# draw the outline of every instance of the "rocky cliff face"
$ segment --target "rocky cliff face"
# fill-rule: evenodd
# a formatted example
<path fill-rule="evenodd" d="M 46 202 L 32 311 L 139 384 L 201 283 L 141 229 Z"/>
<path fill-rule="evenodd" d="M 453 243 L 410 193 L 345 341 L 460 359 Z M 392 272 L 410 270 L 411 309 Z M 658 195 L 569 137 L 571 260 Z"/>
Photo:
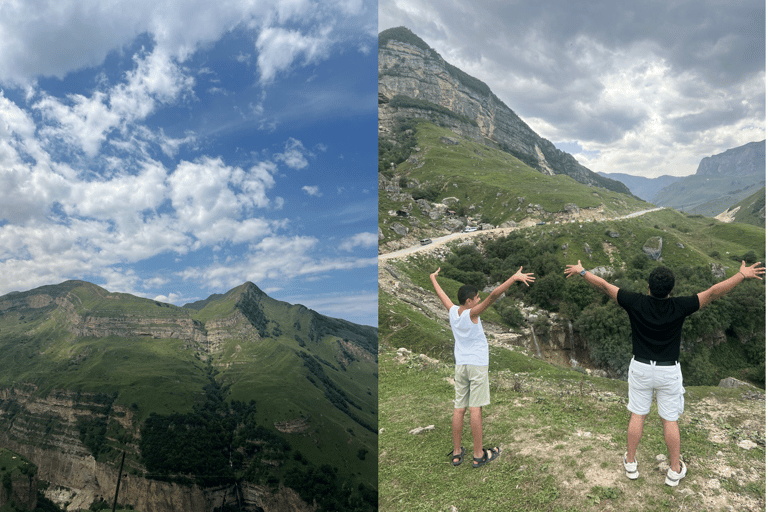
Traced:
<path fill-rule="evenodd" d="M 764 173 L 765 171 L 765 156 L 766 140 L 759 142 L 753 142 L 736 148 L 730 149 L 722 153 L 708 157 L 703 158 L 698 167 L 696 173 L 698 175 L 718 175 L 741 176 Z"/>
<path fill-rule="evenodd" d="M 425 118 L 449 126 L 460 135 L 483 143 L 500 147 L 533 168 L 545 174 L 565 174 L 582 183 L 630 194 L 629 189 L 621 183 L 600 176 L 581 165 L 570 155 L 557 149 L 551 142 L 539 136 L 508 107 L 491 92 L 487 85 L 445 62 L 441 56 L 408 30 L 403 27 L 382 32 L 379 36 L 379 112 L 380 133 L 391 130 L 397 118 Z"/>
<path fill-rule="evenodd" d="M 0 487 L 0 506 L 12 499 L 31 510 L 36 507 L 38 478 L 55 484 L 46 493 L 47 497 L 60 505 L 68 504 L 68 510 L 74 511 L 88 508 L 91 503 L 100 501 L 113 502 L 119 470 L 111 464 L 97 462 L 80 439 L 78 418 L 102 417 L 106 420 L 116 420 L 125 425 L 132 423 L 131 411 L 115 406 L 106 413 L 93 412 L 105 406 L 96 394 L 81 394 L 65 391 L 54 391 L 47 397 L 35 397 L 33 386 L 19 388 L 0 389 L 0 446 L 21 454 L 37 466 L 37 475 L 32 483 L 28 477 L 14 479 L 11 496 Z M 137 462 L 128 457 L 120 484 L 119 503 L 128 504 L 143 512 L 211 512 L 225 505 L 240 506 L 241 510 L 275 512 L 310 512 L 312 507 L 303 502 L 294 491 L 281 487 L 277 493 L 266 487 L 248 483 L 205 489 L 144 478 Z"/>

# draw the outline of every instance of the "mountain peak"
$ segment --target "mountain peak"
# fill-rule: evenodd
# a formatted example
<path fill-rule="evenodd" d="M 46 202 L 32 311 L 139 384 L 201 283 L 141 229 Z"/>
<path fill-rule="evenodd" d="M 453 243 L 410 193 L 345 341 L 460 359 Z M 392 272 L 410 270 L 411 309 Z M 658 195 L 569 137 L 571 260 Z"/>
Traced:
<path fill-rule="evenodd" d="M 718 175 L 741 176 L 765 173 L 765 158 L 766 140 L 749 143 L 736 148 L 729 149 L 721 153 L 703 158 L 696 171 L 696 175 Z"/>
<path fill-rule="evenodd" d="M 443 126 L 447 126 L 458 135 L 482 144 L 500 149 L 510 154 L 528 166 L 546 175 L 566 175 L 585 185 L 596 186 L 629 195 L 630 191 L 623 183 L 602 177 L 578 163 L 573 156 L 556 148 L 552 142 L 538 135 L 510 108 L 495 95 L 487 84 L 445 61 L 440 55 L 406 27 L 396 27 L 379 33 L 379 123 L 383 131 L 391 131 L 401 119 L 422 118 Z"/>

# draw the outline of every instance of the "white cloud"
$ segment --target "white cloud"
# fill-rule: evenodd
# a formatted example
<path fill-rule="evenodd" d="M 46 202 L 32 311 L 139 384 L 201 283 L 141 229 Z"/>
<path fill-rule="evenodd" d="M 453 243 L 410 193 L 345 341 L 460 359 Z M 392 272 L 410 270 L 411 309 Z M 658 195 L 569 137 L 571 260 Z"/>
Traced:
<path fill-rule="evenodd" d="M 278 73 L 288 70 L 296 60 L 303 56 L 303 65 L 314 63 L 327 57 L 333 42 L 330 37 L 331 27 L 322 27 L 313 35 L 306 35 L 296 30 L 290 30 L 278 27 L 267 27 L 262 30 L 256 42 L 256 48 L 258 52 L 258 64 L 260 72 L 260 81 L 265 84 L 272 82 Z"/>
<path fill-rule="evenodd" d="M 310 196 L 320 197 L 322 194 L 319 190 L 319 186 L 304 186 L 303 185 L 302 190 Z"/>
<path fill-rule="evenodd" d="M 253 167 L 247 172 L 238 167 L 226 166 L 222 160 L 206 157 L 196 162 L 181 162 L 172 175 L 168 177 L 169 196 L 177 215 L 187 228 L 201 243 L 206 245 L 222 239 L 240 242 L 248 238 L 244 236 L 251 229 L 256 237 L 268 232 L 266 224 L 255 219 L 249 219 L 244 230 L 236 219 L 240 219 L 254 207 L 264 207 L 270 203 L 265 191 L 274 185 L 274 179 L 271 174 L 275 169 L 273 164 L 263 163 Z"/>
<path fill-rule="evenodd" d="M 366 233 L 359 233 L 343 241 L 340 245 L 340 249 L 350 252 L 357 247 L 368 248 L 376 247 L 378 244 L 378 237 L 376 233 Z"/>
<path fill-rule="evenodd" d="M 300 141 L 290 137 L 289 139 L 285 144 L 285 152 L 274 155 L 275 160 L 281 161 L 290 168 L 295 169 L 301 169 L 307 166 L 308 162 L 305 156 L 306 151 L 303 145 Z"/>
<path fill-rule="evenodd" d="M 74 94 L 68 96 L 66 103 L 45 93 L 33 106 L 49 124 L 41 128 L 40 135 L 51 145 L 57 140 L 76 147 L 92 158 L 96 156 L 105 140 L 114 129 L 120 128 L 126 135 L 130 124 L 145 118 L 154 112 L 158 103 L 170 103 L 193 86 L 194 79 L 186 76 L 180 66 L 164 52 L 157 50 L 141 58 L 134 56 L 136 67 L 127 74 L 125 83 L 118 84 L 106 92 L 97 91 L 90 97 Z M 163 140 L 165 150 L 170 151 L 182 141 Z M 149 132 L 145 137 L 155 137 Z"/>

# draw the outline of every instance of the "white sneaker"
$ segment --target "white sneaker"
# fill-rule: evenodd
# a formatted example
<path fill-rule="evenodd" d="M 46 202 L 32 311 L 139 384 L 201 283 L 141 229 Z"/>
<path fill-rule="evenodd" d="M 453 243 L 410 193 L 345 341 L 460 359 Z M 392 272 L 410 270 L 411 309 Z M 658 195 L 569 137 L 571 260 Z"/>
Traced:
<path fill-rule="evenodd" d="M 670 466 L 668 470 L 665 481 L 665 484 L 674 487 L 678 485 L 680 480 L 686 476 L 687 469 L 686 466 L 682 460 L 680 460 L 681 467 L 681 471 L 678 473 L 673 471 Z"/>
<path fill-rule="evenodd" d="M 637 460 L 632 463 L 627 463 L 626 458 L 627 454 L 625 451 L 623 462 L 627 477 L 633 480 L 639 478 L 639 473 L 637 469 Z"/>

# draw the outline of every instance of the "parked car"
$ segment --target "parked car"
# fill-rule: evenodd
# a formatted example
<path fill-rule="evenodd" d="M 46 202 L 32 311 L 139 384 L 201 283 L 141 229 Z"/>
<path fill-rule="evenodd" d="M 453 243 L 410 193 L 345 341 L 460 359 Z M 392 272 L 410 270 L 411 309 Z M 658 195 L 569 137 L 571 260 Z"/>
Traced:
<path fill-rule="evenodd" d="M 432 243 L 432 240 L 428 238 L 426 239 L 421 239 L 420 242 L 421 245 L 427 245 Z"/>
<path fill-rule="evenodd" d="M 467 226 L 466 228 L 465 226 L 464 232 L 473 232 L 478 230 L 478 228 L 474 226 Z"/>

